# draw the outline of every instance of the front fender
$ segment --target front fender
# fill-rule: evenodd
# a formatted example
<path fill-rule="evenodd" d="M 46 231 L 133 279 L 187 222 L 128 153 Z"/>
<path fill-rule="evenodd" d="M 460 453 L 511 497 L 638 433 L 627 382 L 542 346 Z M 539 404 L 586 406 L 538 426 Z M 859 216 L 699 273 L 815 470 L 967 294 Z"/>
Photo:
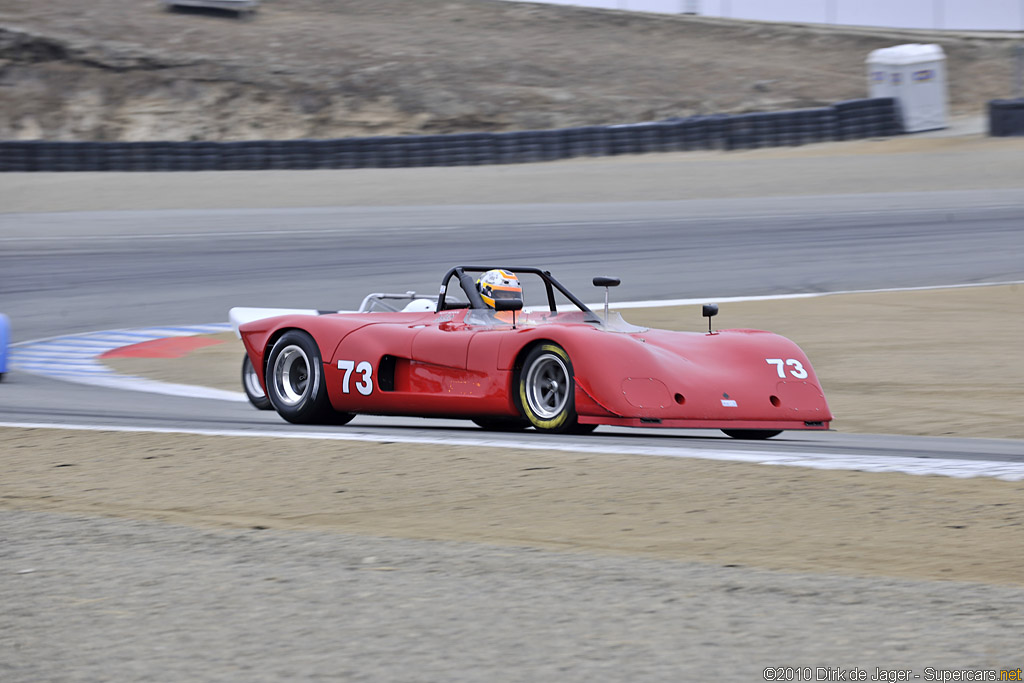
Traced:
<path fill-rule="evenodd" d="M 631 417 L 640 419 L 721 421 L 778 420 L 824 422 L 833 419 L 809 359 L 795 343 L 779 335 L 755 330 L 725 330 L 714 334 L 650 330 L 633 334 L 599 333 L 591 339 L 579 338 L 562 342 L 573 362 L 580 397 L 577 408 L 582 415 Z"/>
<path fill-rule="evenodd" d="M 266 355 L 273 340 L 289 329 L 301 330 L 309 333 L 317 344 L 322 358 L 328 364 L 331 360 L 334 352 L 343 337 L 350 332 L 368 323 L 366 319 L 342 316 L 291 314 L 259 319 L 243 323 L 239 326 L 238 331 L 251 362 L 262 383 Z"/>

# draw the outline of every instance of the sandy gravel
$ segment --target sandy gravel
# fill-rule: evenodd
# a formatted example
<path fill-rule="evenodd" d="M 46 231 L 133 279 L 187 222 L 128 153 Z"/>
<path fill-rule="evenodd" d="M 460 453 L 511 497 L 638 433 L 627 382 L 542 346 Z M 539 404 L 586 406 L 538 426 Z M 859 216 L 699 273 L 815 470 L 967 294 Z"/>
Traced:
<path fill-rule="evenodd" d="M 1004 585 L 796 573 L 643 558 L 447 542 L 384 539 L 333 532 L 240 529 L 202 530 L 169 524 L 27 512 L 0 513 L 2 609 L 0 613 L 0 668 L 5 683 L 52 681 L 210 681 L 266 683 L 319 680 L 478 683 L 593 682 L 759 681 L 768 666 L 902 669 L 953 668 L 1016 669 L 1021 663 L 1019 636 L 1024 628 L 1024 587 Z"/>
<path fill-rule="evenodd" d="M 1024 584 L 1018 553 L 1006 551 L 1024 545 L 1024 487 L 996 480 L 822 471 L 668 458 L 609 456 L 459 447 L 415 448 L 394 444 L 361 444 L 273 439 L 90 433 L 4 429 L 5 472 L 0 488 L 0 508 L 162 520 L 189 525 L 321 530 L 395 537 L 468 541 L 793 570 Z"/>

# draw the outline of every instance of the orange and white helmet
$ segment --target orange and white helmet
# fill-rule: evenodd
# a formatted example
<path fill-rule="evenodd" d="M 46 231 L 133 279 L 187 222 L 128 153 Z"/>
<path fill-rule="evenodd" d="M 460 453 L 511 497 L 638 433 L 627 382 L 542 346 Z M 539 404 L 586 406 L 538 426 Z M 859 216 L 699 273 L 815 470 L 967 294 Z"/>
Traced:
<path fill-rule="evenodd" d="M 522 299 L 522 288 L 516 273 L 499 269 L 493 269 L 482 274 L 476 284 L 482 298 L 487 305 L 494 309 L 496 299 Z"/>

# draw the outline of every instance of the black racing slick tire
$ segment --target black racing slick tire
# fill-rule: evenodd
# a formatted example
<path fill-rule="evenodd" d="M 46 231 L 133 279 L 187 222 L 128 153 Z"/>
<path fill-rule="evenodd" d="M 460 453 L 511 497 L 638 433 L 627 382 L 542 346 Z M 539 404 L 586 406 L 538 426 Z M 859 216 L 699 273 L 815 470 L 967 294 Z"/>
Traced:
<path fill-rule="evenodd" d="M 266 369 L 267 395 L 274 409 L 287 421 L 298 424 L 343 424 L 352 419 L 353 414 L 336 412 L 331 405 L 328 396 L 322 359 L 318 346 L 311 336 L 304 331 L 292 330 L 282 335 L 272 347 Z"/>
<path fill-rule="evenodd" d="M 762 440 L 770 438 L 782 433 L 782 430 L 763 430 L 741 429 L 723 429 L 721 431 L 731 438 L 746 440 Z"/>
<path fill-rule="evenodd" d="M 263 388 L 260 383 L 254 368 L 247 354 L 243 358 L 241 373 L 242 385 L 249 401 L 254 407 L 260 410 L 272 410 L 273 407 Z"/>
<path fill-rule="evenodd" d="M 555 433 L 581 433 L 581 427 L 578 423 L 574 400 L 575 382 L 571 360 L 563 348 L 553 343 L 542 343 L 531 349 L 525 358 L 519 375 L 518 398 L 519 406 L 524 416 L 534 428 L 540 431 Z"/>

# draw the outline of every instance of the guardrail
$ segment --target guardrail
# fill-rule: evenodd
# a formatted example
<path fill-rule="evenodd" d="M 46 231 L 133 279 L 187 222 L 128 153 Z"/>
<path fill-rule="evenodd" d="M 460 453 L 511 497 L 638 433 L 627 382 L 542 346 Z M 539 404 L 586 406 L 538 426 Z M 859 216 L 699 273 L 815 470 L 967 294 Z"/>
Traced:
<path fill-rule="evenodd" d="M 779 112 L 699 116 L 644 123 L 531 131 L 303 140 L 220 142 L 82 142 L 0 141 L 0 172 L 176 171 L 378 168 L 528 163 L 579 157 L 714 149 L 731 150 L 792 145 L 901 134 L 903 130 L 896 101 L 890 97 L 844 101 L 827 107 Z"/>

